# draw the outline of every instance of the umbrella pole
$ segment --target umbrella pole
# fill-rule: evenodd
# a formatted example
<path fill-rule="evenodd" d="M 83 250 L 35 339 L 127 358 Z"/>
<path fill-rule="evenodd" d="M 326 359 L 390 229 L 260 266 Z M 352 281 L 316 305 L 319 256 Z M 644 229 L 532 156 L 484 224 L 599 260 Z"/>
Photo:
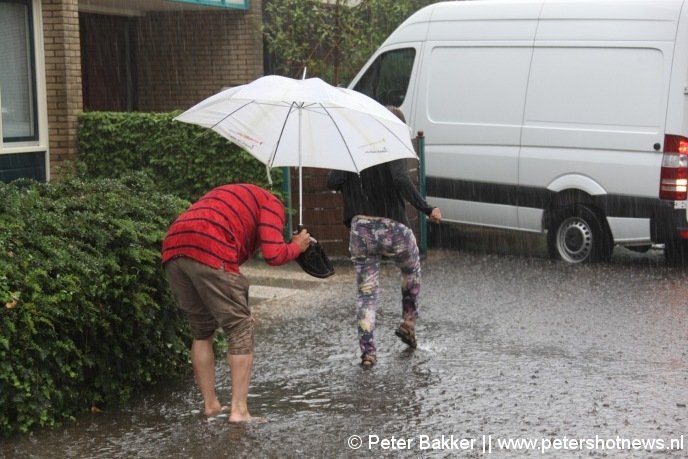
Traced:
<path fill-rule="evenodd" d="M 302 193 L 303 186 L 302 183 L 302 160 L 301 156 L 302 152 L 302 145 L 301 141 L 302 135 L 301 129 L 302 131 L 302 111 L 299 107 L 299 134 L 298 138 L 299 158 L 299 227 L 303 226 L 302 217 L 303 210 Z"/>

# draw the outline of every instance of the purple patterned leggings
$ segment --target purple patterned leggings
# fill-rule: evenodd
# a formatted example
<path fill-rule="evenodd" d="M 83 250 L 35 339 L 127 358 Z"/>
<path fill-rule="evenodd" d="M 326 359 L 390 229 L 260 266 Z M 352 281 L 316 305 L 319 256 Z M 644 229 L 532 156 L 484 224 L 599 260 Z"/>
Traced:
<path fill-rule="evenodd" d="M 415 320 L 418 316 L 417 298 L 420 290 L 420 280 L 421 274 L 419 252 L 415 237 L 411 229 L 392 219 L 358 215 L 352 218 L 349 247 L 357 278 L 357 314 L 359 343 L 362 353 L 376 352 L 373 335 L 375 327 L 376 304 L 378 300 L 380 263 L 383 257 L 392 260 L 401 272 L 402 316 L 404 320 Z"/>

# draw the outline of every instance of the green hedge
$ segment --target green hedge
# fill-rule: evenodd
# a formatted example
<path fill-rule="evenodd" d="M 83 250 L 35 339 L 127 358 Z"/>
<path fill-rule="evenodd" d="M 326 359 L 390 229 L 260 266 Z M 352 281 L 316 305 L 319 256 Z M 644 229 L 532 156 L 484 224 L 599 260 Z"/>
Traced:
<path fill-rule="evenodd" d="M 78 176 L 63 169 L 62 181 L 45 184 L 25 180 L 0 185 L 0 437 L 58 424 L 92 408 L 124 403 L 138 388 L 188 372 L 189 328 L 170 295 L 160 264 L 160 244 L 170 222 L 194 200 L 218 184 L 241 181 L 267 186 L 266 166 L 210 130 L 174 121 L 175 113 L 111 113 L 87 112 L 80 117 Z M 272 170 L 273 190 L 281 189 L 281 170 Z"/>
<path fill-rule="evenodd" d="M 144 171 L 154 179 L 160 191 L 172 193 L 191 201 L 195 200 L 215 186 L 238 181 L 248 182 L 267 187 L 268 183 L 265 165 L 212 130 L 173 120 L 178 113 L 142 113 L 86 112 L 81 115 L 79 129 L 79 160 L 85 164 L 89 175 L 93 177 L 115 177 L 133 171 Z M 273 190 L 281 190 L 281 169 L 272 169 Z"/>
<path fill-rule="evenodd" d="M 188 201 L 157 192 L 154 184 L 142 174 L 115 179 L 84 180 L 72 177 L 55 184 L 21 181 L 0 185 L 0 435 L 8 435 L 41 426 L 53 426 L 93 407 L 125 402 L 139 387 L 188 372 L 189 330 L 168 290 L 160 264 L 160 245 L 166 229 L 174 218 L 188 206 Z"/>

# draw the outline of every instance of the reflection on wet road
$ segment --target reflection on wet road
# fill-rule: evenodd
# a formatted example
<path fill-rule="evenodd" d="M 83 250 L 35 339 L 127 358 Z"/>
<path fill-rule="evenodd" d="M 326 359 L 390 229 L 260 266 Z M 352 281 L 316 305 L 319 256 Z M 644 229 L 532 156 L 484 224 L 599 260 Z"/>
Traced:
<path fill-rule="evenodd" d="M 221 420 L 207 421 L 195 413 L 201 402 L 191 380 L 161 388 L 123 408 L 81 418 L 76 425 L 7 441 L 0 448 L 3 457 L 74 458 L 156 457 L 165 458 L 268 457 L 488 457 L 485 445 L 492 447 L 492 457 L 538 457 L 549 444 L 548 457 L 688 457 L 688 271 L 667 267 L 649 257 L 615 256 L 612 264 L 569 266 L 538 256 L 516 256 L 464 251 L 431 251 L 423 266 L 423 283 L 418 350 L 409 350 L 393 335 L 401 313 L 397 272 L 385 265 L 378 318 L 378 365 L 370 370 L 360 369 L 354 318 L 354 275 L 348 262 L 339 263 L 335 277 L 322 281 L 305 277 L 296 266 L 275 269 L 252 264 L 245 273 L 253 281 L 254 310 L 258 320 L 256 359 L 250 401 L 251 414 L 269 418 L 264 424 L 232 426 Z M 222 401 L 230 400 L 226 364 L 217 367 Z M 624 449 L 626 440 L 664 440 L 636 450 Z M 530 439 L 538 443 L 504 445 L 507 439 Z"/>

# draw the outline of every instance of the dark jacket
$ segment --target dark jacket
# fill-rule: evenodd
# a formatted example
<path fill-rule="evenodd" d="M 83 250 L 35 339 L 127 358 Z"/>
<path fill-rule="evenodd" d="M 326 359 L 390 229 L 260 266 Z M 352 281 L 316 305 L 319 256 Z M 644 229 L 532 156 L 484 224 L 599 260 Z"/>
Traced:
<path fill-rule="evenodd" d="M 405 208 L 405 201 L 427 215 L 431 213 L 433 208 L 422 198 L 409 178 L 404 159 L 399 159 L 365 169 L 359 175 L 351 172 L 334 170 L 329 173 L 327 180 L 327 185 L 329 189 L 342 192 L 344 200 L 344 223 L 348 228 L 354 215 L 378 216 L 392 219 L 409 226 Z"/>

